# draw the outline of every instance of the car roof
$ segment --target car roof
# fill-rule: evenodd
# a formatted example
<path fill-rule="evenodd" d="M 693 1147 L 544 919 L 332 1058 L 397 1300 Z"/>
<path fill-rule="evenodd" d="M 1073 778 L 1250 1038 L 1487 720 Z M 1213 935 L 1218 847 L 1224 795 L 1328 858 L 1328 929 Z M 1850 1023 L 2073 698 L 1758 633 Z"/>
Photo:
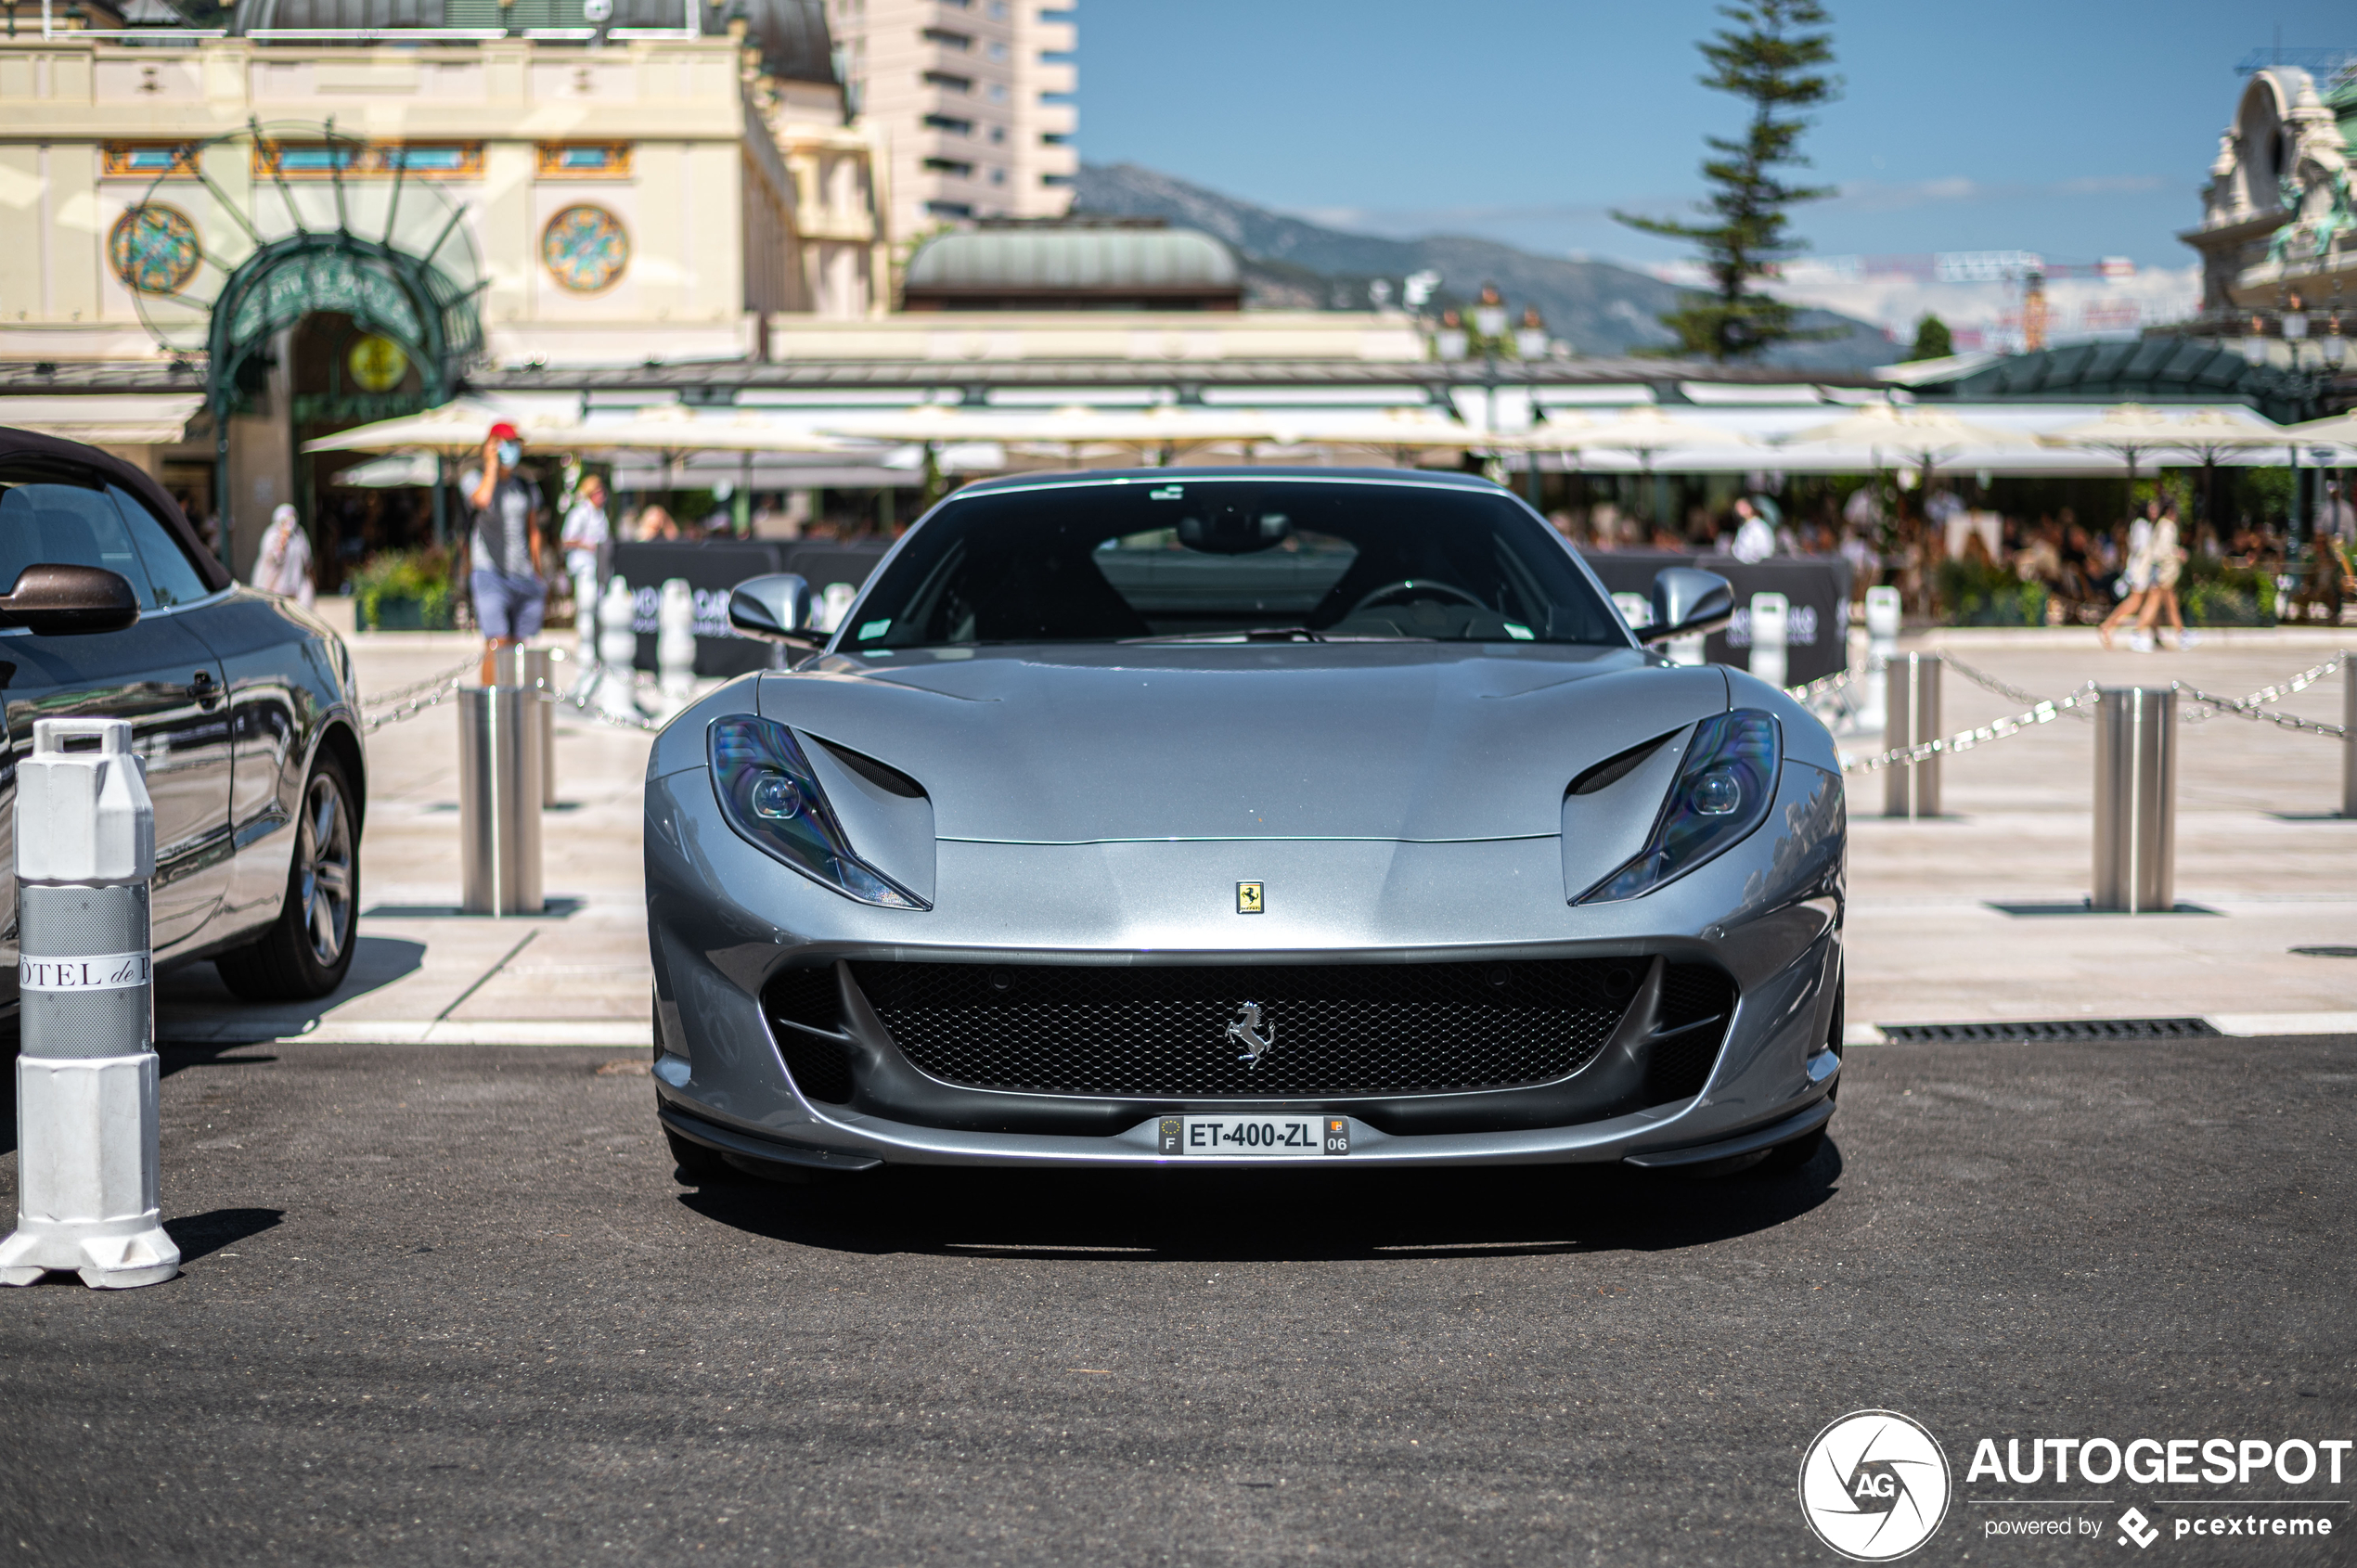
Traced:
<path fill-rule="evenodd" d="M 1207 465 L 1110 469 L 1039 470 L 995 476 L 960 487 L 944 499 L 1050 485 L 1060 487 L 1093 483 L 1108 484 L 1320 480 L 1393 484 L 1402 488 L 1447 488 L 1499 495 L 1511 494 L 1482 475 L 1460 471 L 1377 468 L 1346 468 L 1302 465 Z"/>
<path fill-rule="evenodd" d="M 210 592 L 229 586 L 234 579 L 225 565 L 201 543 L 189 521 L 156 480 L 135 466 L 97 447 L 25 430 L 0 426 L 0 462 L 24 461 L 82 468 L 135 495 L 182 544 Z"/>

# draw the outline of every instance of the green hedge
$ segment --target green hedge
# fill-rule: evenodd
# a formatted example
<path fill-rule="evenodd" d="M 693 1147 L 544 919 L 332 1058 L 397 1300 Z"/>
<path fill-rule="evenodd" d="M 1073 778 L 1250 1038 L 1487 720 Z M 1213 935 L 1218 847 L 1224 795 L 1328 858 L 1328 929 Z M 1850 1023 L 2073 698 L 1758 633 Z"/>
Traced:
<path fill-rule="evenodd" d="M 411 550 L 381 552 L 369 559 L 352 578 L 357 627 L 364 630 L 444 630 L 454 625 L 448 559 L 443 550 L 430 547 Z"/>

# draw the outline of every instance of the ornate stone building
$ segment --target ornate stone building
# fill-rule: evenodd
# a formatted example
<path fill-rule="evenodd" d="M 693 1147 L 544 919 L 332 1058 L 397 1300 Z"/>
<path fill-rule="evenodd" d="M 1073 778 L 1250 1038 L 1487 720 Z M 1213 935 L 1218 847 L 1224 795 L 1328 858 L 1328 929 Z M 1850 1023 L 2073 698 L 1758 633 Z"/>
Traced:
<path fill-rule="evenodd" d="M 2288 359 L 2294 351 L 2281 342 L 2289 318 L 2300 317 L 2289 339 L 2329 339 L 2336 330 L 2357 336 L 2357 199 L 2352 199 L 2351 162 L 2357 156 L 2357 60 L 2321 82 L 2307 70 L 2280 65 L 2252 72 L 2221 143 L 2205 192 L 2203 223 L 2180 237 L 2202 254 L 2204 265 L 2203 315 L 2197 329 L 2212 335 L 2277 339 L 2276 356 Z"/>

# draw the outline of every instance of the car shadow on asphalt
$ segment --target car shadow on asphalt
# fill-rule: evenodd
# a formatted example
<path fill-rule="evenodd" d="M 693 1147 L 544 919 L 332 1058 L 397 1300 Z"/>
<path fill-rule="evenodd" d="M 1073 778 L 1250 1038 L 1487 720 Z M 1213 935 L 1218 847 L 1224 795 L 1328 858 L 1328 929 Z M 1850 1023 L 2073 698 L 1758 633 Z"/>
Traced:
<path fill-rule="evenodd" d="M 685 1207 L 715 1223 L 795 1245 L 855 1253 L 919 1253 L 1048 1260 L 1240 1261 L 1431 1258 L 1684 1249 L 1772 1228 L 1826 1203 L 1837 1193 L 1843 1160 L 1831 1138 L 1798 1170 L 1697 1179 L 1613 1166 L 1530 1166 L 1361 1172 L 1230 1171 L 980 1171 L 903 1167 L 856 1176 L 822 1174 L 784 1186 L 748 1176 L 705 1182 L 679 1198 Z"/>
<path fill-rule="evenodd" d="M 327 997 L 301 1003 L 248 1003 L 231 993 L 210 961 L 174 967 L 158 975 L 155 990 L 156 1033 L 160 1044 L 192 1046 L 280 1038 L 310 1032 L 331 1011 L 419 970 L 427 949 L 424 943 L 363 934 L 356 939 L 352 965 L 343 983 Z"/>

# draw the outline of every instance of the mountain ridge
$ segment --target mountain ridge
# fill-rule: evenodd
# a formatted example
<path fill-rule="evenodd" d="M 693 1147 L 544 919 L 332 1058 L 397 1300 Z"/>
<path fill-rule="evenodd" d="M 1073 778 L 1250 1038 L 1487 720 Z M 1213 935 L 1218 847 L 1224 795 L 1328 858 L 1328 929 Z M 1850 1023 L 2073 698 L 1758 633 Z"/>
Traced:
<path fill-rule="evenodd" d="M 1685 289 L 1616 263 L 1543 256 L 1479 237 L 1445 234 L 1401 239 L 1358 234 L 1295 218 L 1133 163 L 1082 164 L 1075 185 L 1075 212 L 1108 216 L 1156 217 L 1211 234 L 1235 249 L 1244 267 L 1248 305 L 1259 308 L 1367 310 L 1369 282 L 1385 280 L 1397 300 L 1402 278 L 1423 270 L 1442 275 L 1434 308 L 1462 307 L 1486 281 L 1496 283 L 1517 315 L 1526 304 L 1538 305 L 1552 335 L 1568 341 L 1578 354 L 1611 355 L 1662 350 L 1677 340 L 1656 318 L 1678 306 Z M 1801 311 L 1797 324 L 1809 328 L 1848 328 L 1846 336 L 1826 341 L 1779 344 L 1760 363 L 1802 368 L 1853 369 L 1889 364 L 1902 352 L 1879 328 L 1833 312 Z"/>

